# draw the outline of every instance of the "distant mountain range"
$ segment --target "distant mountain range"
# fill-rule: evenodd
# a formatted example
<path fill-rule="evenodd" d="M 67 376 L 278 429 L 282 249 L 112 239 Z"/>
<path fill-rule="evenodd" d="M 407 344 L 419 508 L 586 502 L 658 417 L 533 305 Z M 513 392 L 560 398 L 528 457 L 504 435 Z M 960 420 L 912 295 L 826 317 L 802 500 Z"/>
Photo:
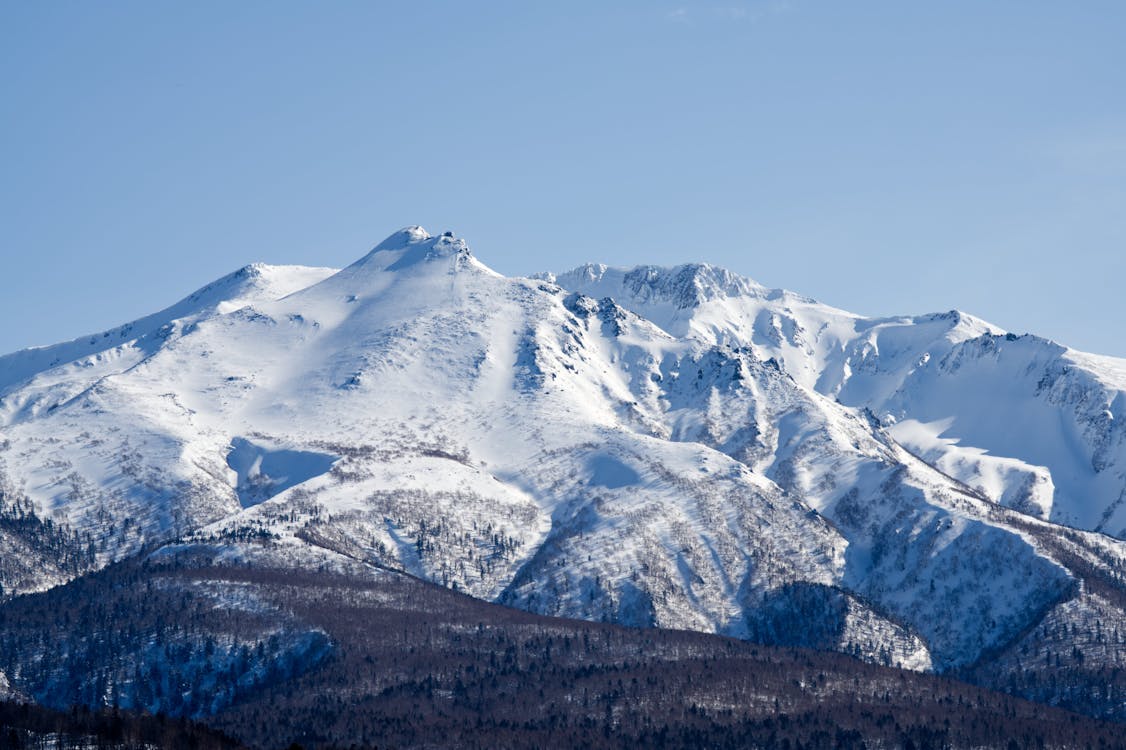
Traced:
<path fill-rule="evenodd" d="M 104 333 L 0 357 L 0 580 L 4 595 L 43 591 L 128 559 L 158 559 L 199 547 L 224 564 L 254 567 L 266 548 L 273 568 L 313 571 L 336 565 L 403 572 L 475 597 L 542 615 L 717 634 L 763 643 L 837 651 L 880 665 L 946 673 L 996 690 L 1126 722 L 1126 360 L 1088 355 L 1031 335 L 1016 336 L 961 312 L 881 319 L 859 317 L 705 264 L 618 269 L 595 265 L 529 278 L 504 278 L 477 260 L 463 240 L 410 226 L 343 270 L 249 265 L 160 312 Z M 0 653 L 0 683 L 31 697 L 58 695 L 32 679 L 27 648 Z M 318 649 L 277 624 L 277 649 Z M 84 702 L 129 694 L 120 675 Z"/>

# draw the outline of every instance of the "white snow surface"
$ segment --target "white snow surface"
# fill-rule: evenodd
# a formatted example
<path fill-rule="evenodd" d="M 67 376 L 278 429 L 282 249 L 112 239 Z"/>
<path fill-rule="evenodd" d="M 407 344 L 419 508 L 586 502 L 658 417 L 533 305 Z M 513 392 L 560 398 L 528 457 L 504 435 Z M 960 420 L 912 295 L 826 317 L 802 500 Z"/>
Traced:
<path fill-rule="evenodd" d="M 96 539 L 101 562 L 124 557 L 149 542 L 191 537 L 212 542 L 270 533 L 283 549 L 323 548 L 355 560 L 395 567 L 479 597 L 549 614 L 758 637 L 780 629 L 771 612 L 801 610 L 830 629 L 819 645 L 914 669 L 957 667 L 1010 640 L 1074 589 L 1065 566 L 996 503 L 1044 518 L 1123 535 L 1123 363 L 1073 352 L 1041 339 L 1012 337 L 964 313 L 867 320 L 705 265 L 619 270 L 597 265 L 535 279 L 503 278 L 477 260 L 462 239 L 410 227 L 393 235 L 343 270 L 253 266 L 221 279 L 165 311 L 98 336 L 0 357 L 0 486 L 29 497 L 39 511 Z M 1121 542 L 1105 538 L 1096 560 L 1126 557 Z"/>

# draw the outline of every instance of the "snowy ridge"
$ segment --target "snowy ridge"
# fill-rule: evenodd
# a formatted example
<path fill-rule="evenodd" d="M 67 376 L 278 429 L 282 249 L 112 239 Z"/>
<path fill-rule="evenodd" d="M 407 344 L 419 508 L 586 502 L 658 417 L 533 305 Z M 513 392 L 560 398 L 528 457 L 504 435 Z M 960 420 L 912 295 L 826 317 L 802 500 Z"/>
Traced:
<path fill-rule="evenodd" d="M 35 375 L 70 364 L 95 371 L 103 361 L 131 355 L 142 356 L 147 347 L 168 336 L 176 325 L 184 326 L 211 315 L 227 313 L 260 301 L 280 298 L 317 282 L 334 273 L 335 269 L 298 266 L 272 266 L 255 262 L 205 286 L 173 305 L 161 311 L 113 329 L 55 345 L 25 349 L 0 357 L 0 398 Z"/>
<path fill-rule="evenodd" d="M 535 276 L 556 283 L 565 288 L 590 290 L 592 296 L 617 297 L 624 289 L 632 299 L 647 305 L 667 304 L 681 310 L 699 307 L 708 302 L 732 297 L 765 296 L 772 292 L 754 282 L 724 269 L 706 264 L 699 263 L 667 268 L 656 266 L 639 266 L 632 269 L 613 268 L 600 264 L 587 264 L 560 275 L 546 273 Z"/>
<path fill-rule="evenodd" d="M 1126 361 L 1081 353 L 1034 336 L 1016 336 L 960 311 L 911 317 L 866 319 L 779 290 L 768 291 L 748 280 L 735 281 L 704 266 L 681 266 L 665 269 L 643 266 L 632 270 L 585 266 L 554 278 L 570 288 L 594 296 L 609 297 L 678 337 L 751 349 L 763 359 L 775 358 L 798 383 L 852 407 L 866 408 L 879 417 L 895 439 L 936 467 L 998 503 L 1062 523 L 1126 538 Z M 678 305 L 651 289 L 697 289 L 706 288 L 691 305 Z M 713 278 L 723 279 L 723 283 L 703 283 Z"/>
<path fill-rule="evenodd" d="M 1076 627 L 1095 606 L 1092 580 L 1119 586 L 1126 544 L 1048 524 L 1072 504 L 1047 488 L 1106 489 L 1122 464 L 1118 429 L 1098 409 L 1116 375 L 1089 376 L 1090 363 L 1044 341 L 1016 339 L 961 313 L 868 321 L 705 265 L 627 271 L 592 266 L 556 277 L 508 280 L 485 267 L 459 238 L 409 226 L 342 271 L 288 271 L 287 282 L 251 293 L 227 288 L 148 335 L 92 356 L 41 360 L 38 372 L 19 359 L 0 358 L 0 381 L 13 383 L 0 397 L 2 486 L 94 544 L 99 565 L 161 541 L 266 539 L 299 559 L 310 548 L 399 569 L 476 596 L 548 614 L 697 630 L 841 650 L 877 662 L 917 669 L 963 669 L 1002 652 L 1050 613 Z M 1017 407 L 1076 417 L 1072 445 L 1095 445 L 1102 469 L 1063 481 L 1055 454 L 1012 456 L 983 444 L 1000 438 L 959 410 L 952 384 L 983 399 L 999 385 L 988 378 L 1009 378 Z"/>

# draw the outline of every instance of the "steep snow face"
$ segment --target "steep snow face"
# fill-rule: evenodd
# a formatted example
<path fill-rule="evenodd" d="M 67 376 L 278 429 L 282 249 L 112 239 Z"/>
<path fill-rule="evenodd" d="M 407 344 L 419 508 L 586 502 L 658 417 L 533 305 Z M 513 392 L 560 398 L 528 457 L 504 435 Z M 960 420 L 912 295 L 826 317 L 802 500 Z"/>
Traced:
<path fill-rule="evenodd" d="M 1014 507 L 1065 524 L 1126 538 L 1126 381 L 1115 381 L 1112 369 L 1097 374 L 1089 368 L 1095 361 L 1034 336 L 987 335 L 958 344 L 945 356 L 913 371 L 894 395 L 883 404 L 883 411 L 894 419 L 909 418 L 919 421 L 920 436 L 898 431 L 906 446 L 924 446 L 931 441 L 939 462 L 956 463 L 971 447 L 988 449 L 984 462 L 993 461 L 1001 471 L 991 476 L 961 477 L 984 493 L 997 492 Z"/>
<path fill-rule="evenodd" d="M 891 422 L 887 431 L 896 441 L 939 470 L 979 493 L 1003 505 L 1040 518 L 1052 517 L 1055 489 L 1051 473 L 1046 467 L 1033 465 L 1019 459 L 994 456 L 982 449 L 961 445 L 961 439 L 941 437 L 956 420 L 950 417 L 926 424 L 912 418 L 892 423 L 886 415 L 885 420 Z"/>
<path fill-rule="evenodd" d="M 914 386 L 919 361 L 983 337 L 983 324 L 959 315 L 869 322 L 706 266 L 688 266 L 665 278 L 652 267 L 616 280 L 607 268 L 587 269 L 595 292 L 619 288 L 624 302 L 567 289 L 548 279 L 505 279 L 479 263 L 463 240 L 411 227 L 391 236 L 354 264 L 300 288 L 220 295 L 132 343 L 99 352 L 95 365 L 74 358 L 23 377 L 0 396 L 2 484 L 92 543 L 100 563 L 172 536 L 222 541 L 266 536 L 298 557 L 309 546 L 403 570 L 477 596 L 545 613 L 710 631 L 843 650 L 880 663 L 939 669 L 966 665 L 1006 644 L 1076 590 L 1076 572 L 1032 533 L 982 496 L 901 448 L 873 417 L 839 402 L 847 387 L 891 401 Z M 937 451 L 957 443 L 940 432 L 931 439 Z M 831 389 L 827 383 L 820 366 L 842 374 Z"/>
<path fill-rule="evenodd" d="M 896 440 L 935 467 L 993 501 L 1053 521 L 1126 538 L 1126 428 L 1122 418 L 1126 403 L 1126 361 L 1080 353 L 1034 337 L 1016 337 L 960 311 L 904 318 L 865 319 L 780 290 L 770 290 L 710 266 L 692 265 L 663 269 L 647 266 L 629 270 L 587 265 L 558 276 L 545 275 L 569 289 L 614 300 L 679 337 L 751 349 L 763 359 L 774 358 L 797 383 L 849 406 L 866 408 L 878 416 Z"/>

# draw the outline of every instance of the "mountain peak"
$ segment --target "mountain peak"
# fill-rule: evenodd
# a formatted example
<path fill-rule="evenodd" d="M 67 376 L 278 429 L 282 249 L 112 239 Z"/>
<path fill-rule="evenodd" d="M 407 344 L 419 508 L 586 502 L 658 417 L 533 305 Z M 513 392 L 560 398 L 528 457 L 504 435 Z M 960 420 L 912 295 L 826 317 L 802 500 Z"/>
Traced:
<path fill-rule="evenodd" d="M 409 226 L 396 232 L 378 244 L 366 255 L 350 267 L 355 270 L 400 271 L 436 261 L 449 260 L 458 268 L 469 266 L 485 267 L 473 257 L 466 240 L 456 237 L 450 230 L 433 237 L 421 226 Z"/>
<path fill-rule="evenodd" d="M 410 245 L 419 243 L 431 239 L 431 236 L 427 230 L 420 226 L 416 225 L 411 225 L 393 233 L 374 247 L 373 252 L 388 250 L 402 249 Z"/>
<path fill-rule="evenodd" d="M 759 284 L 724 268 L 704 263 L 692 263 L 673 266 L 642 265 L 631 268 L 609 267 L 603 264 L 588 263 L 561 274 L 544 274 L 538 275 L 569 289 L 580 289 L 589 294 L 596 286 L 598 293 L 591 296 L 606 296 L 619 300 L 631 300 L 643 303 L 670 303 L 678 309 L 694 308 L 710 300 L 738 296 L 761 296 L 765 290 Z"/>
<path fill-rule="evenodd" d="M 623 280 L 624 284 L 636 297 L 665 299 L 672 302 L 680 309 L 696 307 L 709 300 L 738 296 L 758 296 L 762 288 L 753 281 L 723 268 L 704 263 L 690 263 L 673 267 L 639 266 L 626 274 Z"/>

